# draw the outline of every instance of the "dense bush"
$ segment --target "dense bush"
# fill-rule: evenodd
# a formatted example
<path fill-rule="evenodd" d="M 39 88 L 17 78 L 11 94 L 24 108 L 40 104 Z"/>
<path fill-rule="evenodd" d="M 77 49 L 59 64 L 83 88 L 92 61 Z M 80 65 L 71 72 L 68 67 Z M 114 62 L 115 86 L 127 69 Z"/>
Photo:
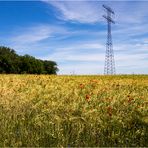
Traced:
<path fill-rule="evenodd" d="M 12 73 L 19 74 L 25 74 L 23 73 L 30 74 L 56 74 L 56 73 L 58 70 L 56 62 L 52 61 L 45 61 L 37 59 L 29 55 L 20 56 L 16 54 L 14 50 L 6 47 L 0 47 L 0 73 L 4 73 L 8 74 Z"/>

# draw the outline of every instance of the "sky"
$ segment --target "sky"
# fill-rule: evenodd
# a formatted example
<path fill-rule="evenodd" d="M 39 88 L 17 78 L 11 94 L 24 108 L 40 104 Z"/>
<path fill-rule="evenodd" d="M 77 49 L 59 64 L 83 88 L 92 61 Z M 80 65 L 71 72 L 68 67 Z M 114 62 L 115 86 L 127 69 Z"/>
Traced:
<path fill-rule="evenodd" d="M 58 74 L 104 74 L 104 66 L 106 45 L 107 27 L 106 20 L 101 16 L 106 13 L 101 5 L 103 4 L 107 5 L 113 9 L 115 13 L 114 19 L 115 23 L 112 27 L 112 34 L 116 71 L 117 74 L 148 74 L 148 5 L 148 1 L 96 1 L 92 0 L 86 1 L 85 0 L 79 1 L 80 0 L 74 1 L 70 0 L 64 1 L 60 0 L 20 1 L 14 1 L 0 1 L 0 46 L 6 46 L 15 50 L 17 54 L 22 55 L 28 54 L 39 59 L 56 61 L 58 65 L 59 70 Z"/>

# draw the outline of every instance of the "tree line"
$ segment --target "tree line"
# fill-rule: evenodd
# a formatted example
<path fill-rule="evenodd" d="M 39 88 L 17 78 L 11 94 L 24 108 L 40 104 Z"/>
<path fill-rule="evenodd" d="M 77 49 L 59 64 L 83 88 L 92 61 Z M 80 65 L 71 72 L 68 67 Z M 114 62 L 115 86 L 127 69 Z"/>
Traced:
<path fill-rule="evenodd" d="M 56 74 L 58 70 L 57 65 L 57 63 L 53 61 L 44 60 L 36 59 L 35 57 L 28 55 L 21 56 L 17 54 L 16 53 L 13 49 L 7 48 L 9 47 L 0 46 L 0 73 L 3 74 Z"/>

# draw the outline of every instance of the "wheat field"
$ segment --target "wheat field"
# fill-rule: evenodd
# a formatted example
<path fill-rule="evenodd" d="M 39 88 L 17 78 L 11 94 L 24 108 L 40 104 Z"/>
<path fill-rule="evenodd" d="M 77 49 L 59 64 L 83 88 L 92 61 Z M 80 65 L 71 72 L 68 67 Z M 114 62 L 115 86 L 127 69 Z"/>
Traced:
<path fill-rule="evenodd" d="M 68 76 L 34 75 L 0 75 L 0 146 L 3 147 L 9 146 L 24 147 L 36 147 L 40 146 L 45 147 L 68 147 L 113 146 L 148 146 L 148 75 L 131 75 L 109 76 Z"/>

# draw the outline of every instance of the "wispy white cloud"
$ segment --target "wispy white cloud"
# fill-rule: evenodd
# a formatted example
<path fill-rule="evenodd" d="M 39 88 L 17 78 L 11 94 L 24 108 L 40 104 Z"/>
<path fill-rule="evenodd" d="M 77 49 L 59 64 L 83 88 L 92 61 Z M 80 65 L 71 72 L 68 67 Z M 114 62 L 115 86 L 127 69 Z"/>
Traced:
<path fill-rule="evenodd" d="M 60 19 L 77 22 L 84 23 L 99 23 L 104 21 L 102 17 L 102 14 L 105 14 L 105 10 L 104 12 L 103 9 L 102 4 L 106 4 L 112 7 L 115 12 L 115 21 L 117 21 L 117 24 L 123 23 L 126 24 L 128 23 L 133 24 L 142 24 L 143 21 L 148 21 L 144 18 L 146 17 L 148 13 L 147 10 L 147 6 L 146 1 L 134 1 L 136 2 L 128 1 L 129 0 L 122 1 L 118 0 L 118 2 L 114 0 L 115 1 L 98 1 L 94 0 L 90 1 L 82 0 L 73 1 L 71 0 L 65 1 L 59 0 L 55 1 L 47 0 L 40 0 L 56 8 L 56 16 Z"/>
<path fill-rule="evenodd" d="M 19 32 L 19 35 L 13 36 L 15 37 L 11 39 L 13 40 L 11 41 L 23 44 L 29 43 L 33 43 L 36 42 L 41 41 L 50 37 L 53 37 L 51 36 L 52 30 L 46 26 L 36 26 L 38 27 L 27 28 L 26 30 L 26 27 L 23 31 L 22 29 L 22 32 Z"/>
<path fill-rule="evenodd" d="M 45 2 L 55 7 L 59 13 L 58 14 L 58 18 L 65 20 L 76 21 L 76 22 L 87 23 L 92 23 L 99 22 L 101 17 L 100 12 L 98 12 L 98 9 L 99 5 L 95 1 L 91 3 L 90 1 L 58 1 L 42 0 Z"/>
<path fill-rule="evenodd" d="M 58 34 L 64 34 L 68 33 L 66 29 L 59 26 L 55 26 L 44 24 L 45 25 L 41 24 L 37 24 L 37 27 L 36 25 L 27 27 L 26 28 L 22 28 L 17 31 L 17 34 L 14 34 L 12 38 L 11 39 L 12 42 L 16 42 L 18 44 L 24 44 L 28 43 L 26 44 L 32 43 L 30 44 L 42 41 L 46 39 L 54 37 Z"/>

